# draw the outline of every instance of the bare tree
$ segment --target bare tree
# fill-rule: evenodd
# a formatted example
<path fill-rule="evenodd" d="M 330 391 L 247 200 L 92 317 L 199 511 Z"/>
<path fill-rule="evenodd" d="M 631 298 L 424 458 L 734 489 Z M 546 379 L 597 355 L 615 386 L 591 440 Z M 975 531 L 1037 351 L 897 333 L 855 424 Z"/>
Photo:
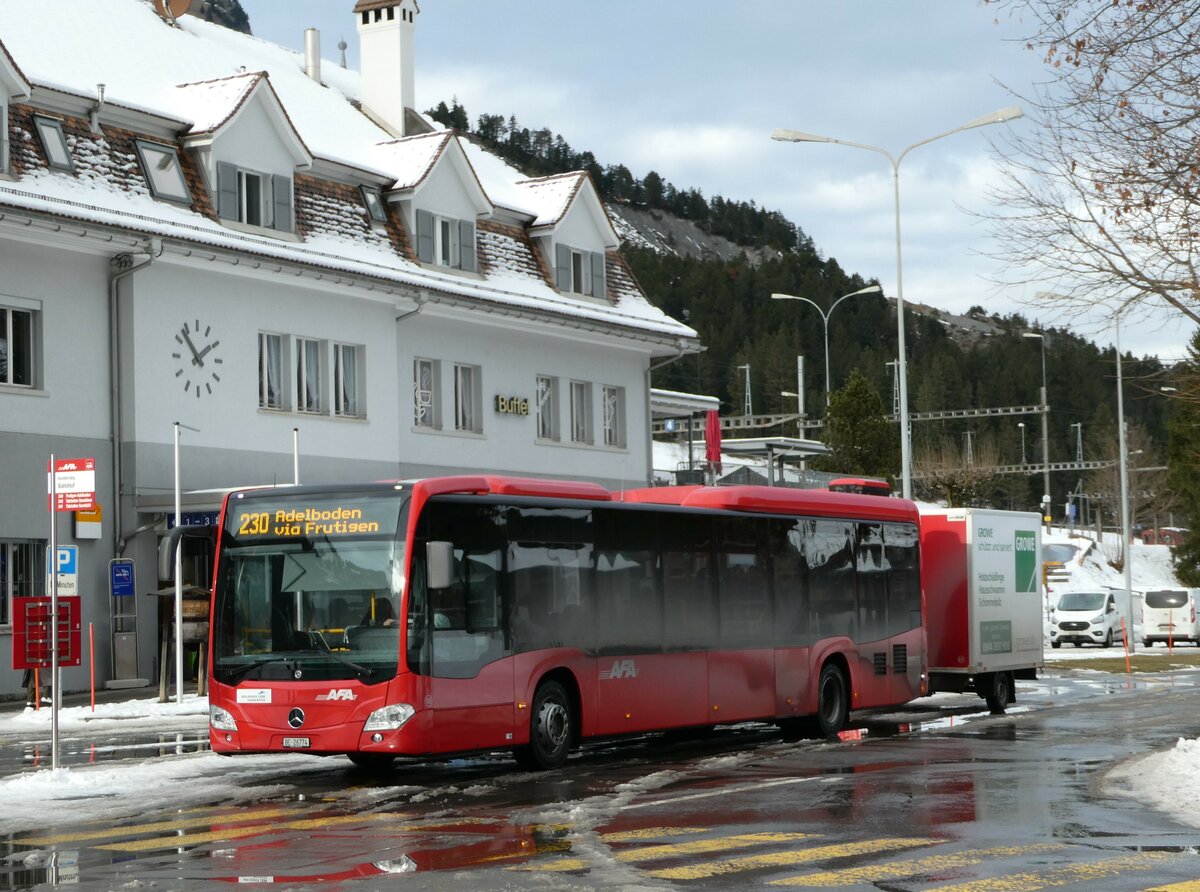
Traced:
<path fill-rule="evenodd" d="M 1129 504 L 1131 524 L 1153 525 L 1155 516 L 1167 514 L 1177 507 L 1178 502 L 1167 480 L 1168 474 L 1150 436 L 1142 426 L 1130 423 L 1127 432 L 1127 446 L 1129 474 Z M 1121 486 L 1118 442 L 1115 437 L 1105 441 L 1099 457 L 1112 463 L 1089 473 L 1086 484 L 1094 502 L 1102 507 L 1115 526 L 1120 523 Z M 1119 548 L 1109 559 L 1116 567 L 1124 557 L 1124 548 Z"/>
<path fill-rule="evenodd" d="M 994 466 L 998 465 L 999 451 L 994 440 L 981 437 L 973 443 L 969 452 L 954 439 L 949 437 L 920 450 L 914 457 L 914 477 L 919 497 L 944 499 L 950 507 L 960 507 L 968 505 L 982 496 L 995 480 Z"/>
<path fill-rule="evenodd" d="M 1028 48 L 1043 55 L 1049 77 L 1021 100 L 1038 126 L 1007 138 L 1002 182 L 992 195 L 998 207 L 991 216 L 1009 282 L 1034 282 L 1054 290 L 1038 293 L 1039 304 L 1074 313 L 1102 303 L 1125 315 L 1145 315 L 1166 305 L 1194 322 L 1200 322 L 1200 284 L 1197 273 L 1200 215 L 1200 5 L 1182 0 L 989 0 L 1028 27 Z"/>

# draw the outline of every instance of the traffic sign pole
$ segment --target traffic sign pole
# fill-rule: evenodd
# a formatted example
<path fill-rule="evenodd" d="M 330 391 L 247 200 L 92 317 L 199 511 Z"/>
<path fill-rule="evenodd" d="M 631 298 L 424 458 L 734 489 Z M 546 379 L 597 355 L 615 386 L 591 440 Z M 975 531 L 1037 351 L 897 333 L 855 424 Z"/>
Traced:
<path fill-rule="evenodd" d="M 57 471 L 55 456 L 51 453 L 50 460 L 50 580 L 50 590 L 51 684 L 51 742 L 52 768 L 56 770 L 60 767 L 59 762 L 59 692 L 60 688 L 58 622 L 58 575 L 57 522 L 58 509 L 57 488 Z M 36 694 L 40 699 L 40 690 Z"/>

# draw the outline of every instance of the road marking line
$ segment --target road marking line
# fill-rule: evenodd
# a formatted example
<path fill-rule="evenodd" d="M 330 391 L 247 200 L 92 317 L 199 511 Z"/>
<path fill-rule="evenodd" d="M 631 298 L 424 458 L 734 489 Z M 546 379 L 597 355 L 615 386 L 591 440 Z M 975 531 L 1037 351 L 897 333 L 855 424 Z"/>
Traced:
<path fill-rule="evenodd" d="M 801 886 L 823 888 L 869 883 L 920 875 L 940 873 L 952 869 L 975 865 L 987 860 L 1060 850 L 1066 847 L 1061 844 L 1037 844 L 1026 846 L 1012 846 L 962 851 L 857 868 L 821 872 L 770 881 L 770 885 Z"/>
<path fill-rule="evenodd" d="M 644 848 L 623 850 L 615 854 L 616 860 L 624 862 L 649 861 L 680 855 L 725 851 L 751 847 L 767 843 L 784 843 L 807 839 L 821 838 L 816 835 L 804 833 L 787 833 L 761 832 L 693 841 L 684 843 L 656 845 Z"/>
<path fill-rule="evenodd" d="M 229 824 L 234 825 L 294 813 L 293 808 L 285 809 L 267 809 L 220 816 L 208 816 L 117 827 L 110 827 L 99 830 L 45 837 L 33 837 L 14 840 L 18 845 L 49 846 L 98 839 L 137 836 L 198 826 L 218 824 L 222 825 Z"/>
<path fill-rule="evenodd" d="M 1151 870 L 1164 860 L 1172 856 L 1168 853 L 1153 852 L 1129 855 L 1092 862 L 1073 864 L 1065 867 L 1048 870 L 1042 873 L 1028 872 L 999 877 L 990 877 L 956 885 L 939 887 L 937 892 L 1032 892 L 1051 887 L 1118 877 L 1128 870 Z"/>
<path fill-rule="evenodd" d="M 100 850 L 125 851 L 143 851 L 192 846 L 213 842 L 230 841 L 260 835 L 267 835 L 286 830 L 314 830 L 354 823 L 367 823 L 384 820 L 394 820 L 397 815 L 374 813 L 334 816 L 290 821 L 246 827 L 230 828 L 222 831 L 156 838 L 103 845 L 93 847 Z M 414 829 L 408 827 L 398 829 Z"/>
<path fill-rule="evenodd" d="M 624 811 L 661 806 L 668 806 L 681 802 L 718 796 L 734 795 L 740 792 L 756 791 L 773 787 L 821 781 L 832 782 L 839 778 L 821 775 L 795 778 L 790 778 L 758 783 L 750 783 L 725 787 L 710 791 L 674 797 L 669 797 L 626 805 L 620 810 Z"/>
<path fill-rule="evenodd" d="M 690 866 L 647 871 L 648 875 L 664 879 L 703 879 L 733 873 L 769 867 L 779 867 L 818 861 L 937 844 L 935 840 L 919 838 L 894 838 L 824 846 L 807 849 L 797 849 Z"/>
<path fill-rule="evenodd" d="M 656 860 L 683 855 L 690 855 L 752 847 L 763 844 L 791 842 L 803 839 L 820 838 L 811 834 L 763 832 L 677 843 L 626 849 L 614 853 L 613 858 L 621 862 L 634 862 Z M 581 858 L 567 858 L 559 860 L 542 863 L 535 862 L 507 868 L 513 870 L 533 872 L 564 872 L 585 869 L 595 865 Z M 630 838 L 631 834 L 620 833 L 600 836 L 603 841 L 610 842 L 612 837 Z M 660 831 L 667 828 L 654 828 L 656 837 L 662 835 Z M 633 831 L 634 835 L 645 831 Z"/>
<path fill-rule="evenodd" d="M 653 839 L 696 834 L 710 832 L 710 828 L 689 828 L 653 827 L 640 830 L 601 834 L 602 841 L 610 843 L 617 842 L 636 841 L 646 839 Z"/>

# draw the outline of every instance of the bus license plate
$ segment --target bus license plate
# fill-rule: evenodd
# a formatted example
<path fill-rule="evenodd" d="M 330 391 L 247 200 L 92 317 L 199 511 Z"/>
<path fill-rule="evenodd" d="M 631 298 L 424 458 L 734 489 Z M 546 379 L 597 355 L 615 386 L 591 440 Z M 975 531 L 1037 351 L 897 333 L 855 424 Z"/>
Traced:
<path fill-rule="evenodd" d="M 311 745 L 311 740 L 307 737 L 284 737 L 281 745 L 285 748 L 309 748 Z"/>

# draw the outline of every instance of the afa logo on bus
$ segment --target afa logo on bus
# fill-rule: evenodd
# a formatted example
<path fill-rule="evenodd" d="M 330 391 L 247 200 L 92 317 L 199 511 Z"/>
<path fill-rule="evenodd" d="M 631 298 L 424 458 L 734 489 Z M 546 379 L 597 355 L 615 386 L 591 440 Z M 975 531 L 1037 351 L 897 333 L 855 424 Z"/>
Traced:
<path fill-rule="evenodd" d="M 625 678 L 634 678 L 638 677 L 638 671 L 634 659 L 624 659 L 622 660 L 614 660 L 610 669 L 606 670 L 601 670 L 598 674 L 600 680 L 609 680 Z"/>

